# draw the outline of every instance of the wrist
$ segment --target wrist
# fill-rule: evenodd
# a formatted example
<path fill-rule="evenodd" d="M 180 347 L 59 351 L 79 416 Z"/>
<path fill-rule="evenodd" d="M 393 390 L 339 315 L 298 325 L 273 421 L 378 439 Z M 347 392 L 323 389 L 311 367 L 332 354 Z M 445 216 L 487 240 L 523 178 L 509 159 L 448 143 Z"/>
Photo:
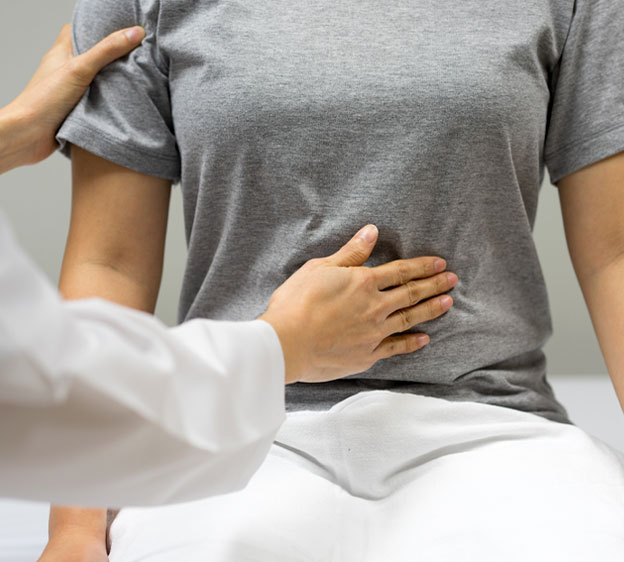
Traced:
<path fill-rule="evenodd" d="M 83 525 L 67 525 L 62 528 L 57 530 L 49 535 L 49 541 L 62 544 L 67 544 L 73 542 L 79 542 L 83 544 L 91 544 L 101 546 L 105 551 L 106 547 L 106 532 L 102 533 Z"/>
<path fill-rule="evenodd" d="M 70 560 L 87 560 L 92 561 L 97 560 L 108 561 L 108 551 L 105 541 L 84 533 L 79 530 L 72 533 L 51 535 L 43 553 L 39 560 L 43 561 Z"/>
<path fill-rule="evenodd" d="M 103 543 L 106 535 L 107 521 L 107 514 L 106 510 L 97 508 L 79 508 L 63 506 L 52 506 L 50 513 L 49 530 L 50 539 L 59 540 L 69 539 L 72 536 L 79 537 L 86 542 L 94 541 Z"/>
<path fill-rule="evenodd" d="M 285 384 L 291 384 L 297 382 L 303 377 L 305 361 L 304 363 L 301 347 L 296 340 L 297 339 L 292 337 L 293 331 L 289 329 L 276 319 L 271 317 L 265 313 L 258 318 L 266 322 L 271 325 L 278 337 L 281 347 L 284 360 L 285 374 Z"/>

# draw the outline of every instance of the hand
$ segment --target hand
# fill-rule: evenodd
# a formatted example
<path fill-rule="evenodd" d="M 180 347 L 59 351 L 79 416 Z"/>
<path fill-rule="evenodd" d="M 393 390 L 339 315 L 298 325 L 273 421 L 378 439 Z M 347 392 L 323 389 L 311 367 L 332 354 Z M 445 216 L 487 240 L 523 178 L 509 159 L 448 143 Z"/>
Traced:
<path fill-rule="evenodd" d="M 394 355 L 414 352 L 428 343 L 429 339 L 425 334 L 411 334 L 393 335 L 441 315 L 451 307 L 453 302 L 449 295 L 435 296 L 451 289 L 457 282 L 457 275 L 443 272 L 447 264 L 438 257 L 422 257 L 391 262 L 374 268 L 360 267 L 370 256 L 378 236 L 377 228 L 369 224 L 336 253 L 329 257 L 309 260 L 273 293 L 266 312 L 258 318 L 270 323 L 277 333 L 283 348 L 286 367 L 286 382 L 325 382 L 367 370 L 377 361 Z M 361 235 L 367 232 L 371 235 L 368 241 Z"/>
<path fill-rule="evenodd" d="M 113 33 L 89 50 L 78 56 L 73 56 L 70 26 L 66 24 L 50 51 L 44 56 L 38 69 L 24 91 L 10 104 L 0 111 L 2 141 L 0 153 L 0 173 L 17 166 L 36 163 L 48 157 L 56 150 L 55 134 L 63 121 L 80 99 L 97 73 L 105 66 L 120 57 L 127 54 L 143 40 L 145 33 L 142 27 L 135 27 Z"/>

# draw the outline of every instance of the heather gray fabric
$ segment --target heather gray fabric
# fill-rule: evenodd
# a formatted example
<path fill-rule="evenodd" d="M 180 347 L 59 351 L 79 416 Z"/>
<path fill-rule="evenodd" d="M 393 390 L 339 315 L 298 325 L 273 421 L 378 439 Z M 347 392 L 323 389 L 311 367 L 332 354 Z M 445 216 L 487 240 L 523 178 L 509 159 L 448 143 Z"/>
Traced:
<path fill-rule="evenodd" d="M 445 315 L 419 327 L 431 336 L 431 344 L 417 353 L 380 362 L 366 373 L 335 383 L 289 386 L 287 392 L 288 409 L 323 409 L 363 389 L 388 389 L 455 400 L 484 402 L 531 412 L 562 423 L 571 423 L 547 381 L 543 346 L 552 330 L 546 291 L 532 236 L 540 185 L 547 164 L 553 181 L 624 148 L 624 3 L 620 0 L 438 1 L 272 0 L 261 2 L 234 0 L 80 0 L 74 18 L 75 46 L 80 53 L 114 29 L 137 23 L 145 26 L 149 35 L 137 52 L 104 70 L 58 134 L 62 148 L 68 141 L 117 163 L 145 173 L 182 181 L 189 255 L 180 304 L 180 320 L 201 316 L 217 319 L 249 320 L 263 312 L 272 291 L 309 258 L 333 253 L 359 228 L 370 221 L 380 228 L 380 238 L 368 265 L 422 255 L 441 255 L 460 279 L 452 292 L 456 305 Z"/>

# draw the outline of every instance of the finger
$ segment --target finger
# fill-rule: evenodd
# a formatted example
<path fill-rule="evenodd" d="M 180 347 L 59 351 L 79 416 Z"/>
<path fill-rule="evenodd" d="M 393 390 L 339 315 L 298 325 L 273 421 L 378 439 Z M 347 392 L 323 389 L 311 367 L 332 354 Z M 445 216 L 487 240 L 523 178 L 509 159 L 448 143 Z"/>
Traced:
<path fill-rule="evenodd" d="M 458 281 L 457 275 L 451 272 L 444 272 L 425 279 L 414 280 L 395 288 L 383 292 L 384 300 L 384 304 L 387 305 L 388 315 L 400 309 L 412 307 L 422 301 L 431 297 L 448 291 L 454 287 Z"/>
<path fill-rule="evenodd" d="M 348 267 L 351 266 L 360 266 L 369 258 L 377 240 L 378 236 L 378 230 L 376 226 L 372 225 L 367 225 L 360 230 L 351 240 L 335 253 L 325 259 L 332 265 Z"/>
<path fill-rule="evenodd" d="M 390 336 L 384 339 L 374 351 L 372 357 L 376 360 L 388 358 L 395 355 L 411 353 L 420 349 L 427 345 L 430 340 L 426 334 L 406 334 L 395 336 Z"/>
<path fill-rule="evenodd" d="M 127 54 L 139 45 L 145 36 L 145 30 L 141 27 L 137 26 L 112 33 L 89 50 L 73 59 L 72 66 L 75 74 L 87 85 L 91 82 L 97 73 L 105 66 L 117 59 Z"/>
<path fill-rule="evenodd" d="M 425 256 L 416 258 L 402 260 L 398 260 L 381 265 L 371 269 L 377 279 L 379 289 L 382 290 L 388 288 L 402 285 L 414 279 L 429 277 L 443 271 L 446 267 L 446 262 L 441 258 L 434 256 Z"/>
<path fill-rule="evenodd" d="M 419 324 L 430 320 L 440 316 L 450 309 L 453 304 L 453 299 L 448 295 L 441 295 L 443 296 L 434 297 L 415 306 L 398 310 L 389 316 L 384 324 L 384 330 L 389 334 L 403 332 Z"/>

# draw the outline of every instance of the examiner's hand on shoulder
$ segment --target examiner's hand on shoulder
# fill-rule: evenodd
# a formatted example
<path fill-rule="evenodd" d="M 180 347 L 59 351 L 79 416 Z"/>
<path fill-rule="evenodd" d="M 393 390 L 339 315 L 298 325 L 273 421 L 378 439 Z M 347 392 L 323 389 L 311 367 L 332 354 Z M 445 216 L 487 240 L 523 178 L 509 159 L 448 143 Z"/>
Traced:
<path fill-rule="evenodd" d="M 81 55 L 73 56 L 70 25 L 65 25 L 51 50 L 44 56 L 38 69 L 24 91 L 11 104 L 0 110 L 0 173 L 18 166 L 36 163 L 48 157 L 56 149 L 55 134 L 60 125 L 80 99 L 97 73 L 105 66 L 134 49 L 143 40 L 145 33 L 142 27 L 135 27 L 115 32 Z"/>
<path fill-rule="evenodd" d="M 284 353 L 286 368 L 286 382 L 325 382 L 367 370 L 377 361 L 394 355 L 410 353 L 420 349 L 429 342 L 428 336 L 422 333 L 393 335 L 440 316 L 452 306 L 454 300 L 448 295 L 437 296 L 457 285 L 457 275 L 443 271 L 447 263 L 440 257 L 422 257 L 396 261 L 372 268 L 360 266 L 368 259 L 377 241 L 378 231 L 373 225 L 367 225 L 336 253 L 326 258 L 313 259 L 307 262 L 273 293 L 267 311 L 258 318 L 270 323 L 278 334 Z"/>

